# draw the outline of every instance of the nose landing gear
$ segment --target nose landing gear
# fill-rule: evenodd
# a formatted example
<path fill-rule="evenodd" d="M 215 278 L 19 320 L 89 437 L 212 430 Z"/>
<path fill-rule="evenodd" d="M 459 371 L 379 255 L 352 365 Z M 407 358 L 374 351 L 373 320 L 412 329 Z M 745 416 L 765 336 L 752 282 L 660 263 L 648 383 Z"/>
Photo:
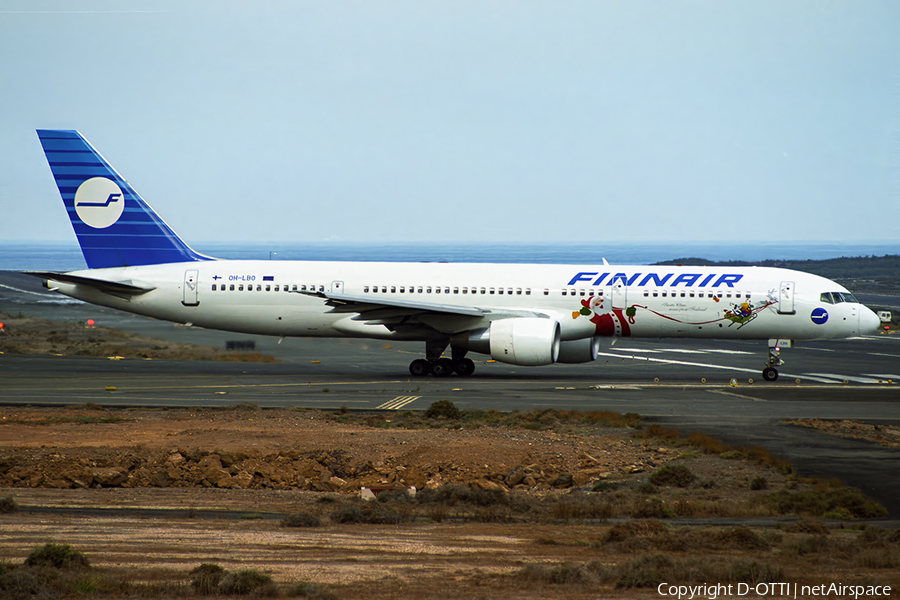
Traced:
<path fill-rule="evenodd" d="M 763 378 L 767 381 L 776 381 L 780 375 L 775 367 L 782 365 L 784 362 L 780 357 L 780 346 L 783 345 L 790 348 L 792 341 L 788 340 L 778 340 L 770 339 L 769 344 L 766 365 L 762 372 Z"/>

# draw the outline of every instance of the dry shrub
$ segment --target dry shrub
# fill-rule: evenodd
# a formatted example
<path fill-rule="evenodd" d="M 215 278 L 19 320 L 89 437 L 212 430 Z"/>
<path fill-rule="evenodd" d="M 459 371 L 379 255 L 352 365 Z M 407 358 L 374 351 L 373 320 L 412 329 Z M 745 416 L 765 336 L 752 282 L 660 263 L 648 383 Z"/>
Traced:
<path fill-rule="evenodd" d="M 875 569 L 895 569 L 900 568 L 900 553 L 896 549 L 874 548 L 866 548 L 856 554 L 853 560 L 855 566 L 859 567 Z"/>
<path fill-rule="evenodd" d="M 782 577 L 783 571 L 780 567 L 774 567 L 768 562 L 763 563 L 753 560 L 748 561 L 743 559 L 739 559 L 734 561 L 728 571 L 727 578 L 728 581 L 746 583 L 751 586 L 758 583 L 775 582 L 780 581 Z"/>
<path fill-rule="evenodd" d="M 533 564 L 528 565 L 516 573 L 517 578 L 527 581 L 553 585 L 595 585 L 612 579 L 614 574 L 611 568 L 597 561 L 587 563 L 564 563 L 552 566 Z"/>
<path fill-rule="evenodd" d="M 785 531 L 796 533 L 803 533 L 819 535 L 829 535 L 830 531 L 821 520 L 809 518 L 801 518 L 796 522 L 786 527 L 785 526 Z"/>
<path fill-rule="evenodd" d="M 885 508 L 873 500 L 867 497 L 858 489 L 851 487 L 829 488 L 823 492 L 811 490 L 795 492 L 782 490 L 764 495 L 755 501 L 764 504 L 777 514 L 794 514 L 802 516 L 807 516 L 837 518 L 875 518 L 887 516 L 887 512 Z"/>
<path fill-rule="evenodd" d="M 694 432 L 688 435 L 688 443 L 692 446 L 696 447 L 707 454 L 721 454 L 733 450 L 732 447 L 710 436 Z"/>
<path fill-rule="evenodd" d="M 651 520 L 631 521 L 616 524 L 609 529 L 604 537 L 604 542 L 619 542 L 632 537 L 639 536 L 646 537 L 662 533 L 666 531 L 666 526 L 658 520 L 650 519 Z"/>
<path fill-rule="evenodd" d="M 12 496 L 6 496 L 0 499 L 0 513 L 5 514 L 14 513 L 18 511 L 19 507 L 18 505 Z"/>
<path fill-rule="evenodd" d="M 554 518 L 566 520 L 579 519 L 608 519 L 612 517 L 614 512 L 611 503 L 599 497 L 585 494 L 569 494 L 558 499 L 553 506 L 553 514 Z"/>
<path fill-rule="evenodd" d="M 659 469 L 651 473 L 648 479 L 653 484 L 659 486 L 670 486 L 685 487 L 691 484 L 697 478 L 685 465 L 679 465 L 665 464 Z"/>
<path fill-rule="evenodd" d="M 217 590 L 218 586 L 225 574 L 225 569 L 219 565 L 210 563 L 204 563 L 188 572 L 191 577 L 191 585 L 198 594 L 205 595 L 213 595 Z"/>
<path fill-rule="evenodd" d="M 652 437 L 667 441 L 673 443 L 677 442 L 679 438 L 679 430 L 675 428 L 666 428 L 656 424 L 652 424 L 645 429 L 645 436 Z"/>
<path fill-rule="evenodd" d="M 303 512 L 298 512 L 287 515 L 281 519 L 281 527 L 319 527 L 321 523 L 319 518 L 311 513 Z"/>
<path fill-rule="evenodd" d="M 234 572 L 227 573 L 219 585 L 219 591 L 224 594 L 243 595 L 252 595 L 255 597 L 276 597 L 278 594 L 278 590 L 270 575 L 255 569 L 242 569 Z"/>
<path fill-rule="evenodd" d="M 770 545 L 756 533 L 746 526 L 737 526 L 732 529 L 720 532 L 718 536 L 720 542 L 727 547 L 751 550 L 756 549 L 766 549 Z"/>
<path fill-rule="evenodd" d="M 26 559 L 24 564 L 27 566 L 36 566 L 41 567 L 45 566 L 60 569 L 74 569 L 90 567 L 90 563 L 84 554 L 67 544 L 48 543 L 43 546 L 33 550 Z"/>

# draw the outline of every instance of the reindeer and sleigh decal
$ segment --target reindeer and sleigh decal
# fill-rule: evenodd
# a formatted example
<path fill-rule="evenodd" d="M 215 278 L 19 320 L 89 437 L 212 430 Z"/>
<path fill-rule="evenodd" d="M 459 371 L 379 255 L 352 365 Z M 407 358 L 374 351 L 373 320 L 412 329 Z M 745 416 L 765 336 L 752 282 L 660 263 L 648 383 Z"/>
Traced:
<path fill-rule="evenodd" d="M 738 330 L 753 321 L 761 311 L 776 303 L 773 292 L 769 293 L 769 298 L 755 306 L 752 302 L 731 303 L 729 308 L 722 309 L 722 316 L 711 320 L 694 322 L 680 319 L 639 304 L 634 304 L 622 308 L 611 306 L 607 309 L 607 303 L 612 304 L 611 299 L 606 299 L 602 296 L 594 296 L 580 301 L 580 309 L 572 312 L 572 319 L 587 317 L 595 326 L 595 335 L 609 337 L 627 337 L 631 335 L 631 325 L 635 324 L 639 309 L 647 311 L 663 319 L 684 325 L 701 326 L 728 321 L 728 328 L 737 325 Z M 715 304 L 723 301 L 714 293 L 710 298 Z"/>

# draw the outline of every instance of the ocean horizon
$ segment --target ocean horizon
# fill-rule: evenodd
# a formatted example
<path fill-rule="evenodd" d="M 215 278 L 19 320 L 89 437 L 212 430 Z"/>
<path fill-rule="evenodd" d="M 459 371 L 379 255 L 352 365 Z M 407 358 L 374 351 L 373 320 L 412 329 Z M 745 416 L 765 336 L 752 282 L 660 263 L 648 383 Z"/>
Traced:
<path fill-rule="evenodd" d="M 220 259 L 249 260 L 275 260 L 421 262 L 575 264 L 596 265 L 606 260 L 612 264 L 652 264 L 656 262 L 686 258 L 699 258 L 718 261 L 733 260 L 749 261 L 772 260 L 822 260 L 842 257 L 900 255 L 900 242 L 845 243 L 825 242 L 752 242 L 740 243 L 706 242 L 517 243 L 419 243 L 347 242 L 324 242 L 201 242 L 191 245 L 197 251 Z M 68 271 L 87 268 L 76 242 L 30 242 L 0 242 L 0 270 L 18 271 L 29 270 Z"/>

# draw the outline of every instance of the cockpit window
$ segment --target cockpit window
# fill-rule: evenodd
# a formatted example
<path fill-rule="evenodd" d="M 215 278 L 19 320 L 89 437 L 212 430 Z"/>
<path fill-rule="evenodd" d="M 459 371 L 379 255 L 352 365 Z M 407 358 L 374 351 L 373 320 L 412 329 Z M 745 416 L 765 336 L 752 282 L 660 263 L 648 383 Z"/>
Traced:
<path fill-rule="evenodd" d="M 845 302 L 848 303 L 858 303 L 858 301 L 851 293 L 845 292 L 825 292 L 820 295 L 820 300 L 821 302 L 837 304 Z"/>

